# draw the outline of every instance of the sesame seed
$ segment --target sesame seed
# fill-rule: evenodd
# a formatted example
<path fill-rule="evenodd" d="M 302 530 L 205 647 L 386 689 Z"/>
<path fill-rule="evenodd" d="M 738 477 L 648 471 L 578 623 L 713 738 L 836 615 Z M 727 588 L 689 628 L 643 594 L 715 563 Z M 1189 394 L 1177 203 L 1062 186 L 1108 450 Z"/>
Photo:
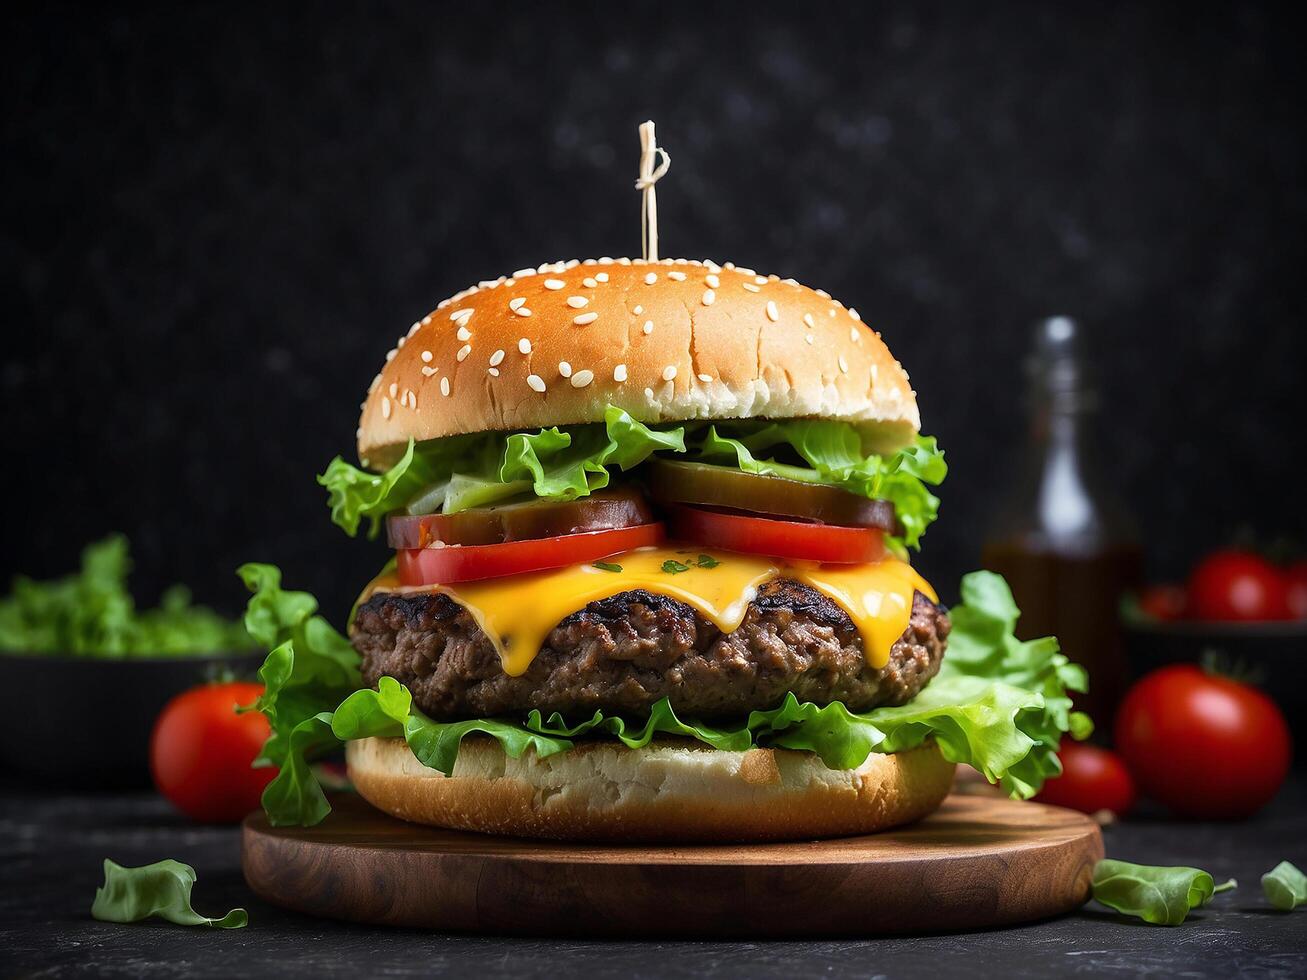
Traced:
<path fill-rule="evenodd" d="M 429 325 L 432 319 L 432 315 L 428 314 L 422 318 L 421 323 L 423 325 Z"/>
<path fill-rule="evenodd" d="M 566 283 L 562 280 L 550 278 L 545 280 L 543 284 L 547 290 L 559 290 L 565 287 Z"/>
<path fill-rule="evenodd" d="M 848 373 L 848 364 L 844 356 L 842 354 L 838 359 L 839 370 L 843 373 Z"/>
<path fill-rule="evenodd" d="M 396 398 L 398 394 L 398 387 L 397 383 L 392 382 L 389 386 L 388 391 L 390 398 Z"/>
<path fill-rule="evenodd" d="M 696 376 L 701 382 L 708 383 L 712 382 L 713 378 L 710 374 L 704 373 L 700 373 Z"/>
<path fill-rule="evenodd" d="M 561 361 L 558 366 L 558 369 L 561 376 L 568 379 L 572 374 L 572 369 L 570 364 L 565 361 Z"/>
<path fill-rule="evenodd" d="M 871 364 L 870 375 L 873 384 L 877 383 L 878 373 L 878 368 L 876 364 Z"/>
<path fill-rule="evenodd" d="M 385 360 L 388 364 L 394 358 L 397 352 L 396 349 L 391 349 L 385 356 Z"/>
<path fill-rule="evenodd" d="M 706 289 L 701 298 L 702 304 L 706 306 L 712 305 L 715 300 L 715 292 L 711 289 Z"/>
<path fill-rule="evenodd" d="M 504 349 L 498 349 L 493 353 L 489 359 L 489 365 L 493 367 L 498 365 L 503 361 L 505 354 Z"/>
<path fill-rule="evenodd" d="M 405 390 L 404 399 L 411 409 L 416 409 L 417 405 L 417 401 L 416 394 L 411 389 Z"/>
<path fill-rule="evenodd" d="M 575 373 L 571 378 L 571 383 L 574 388 L 581 388 L 585 387 L 591 383 L 594 377 L 593 372 L 589 370 L 582 370 Z"/>
<path fill-rule="evenodd" d="M 450 393 L 450 383 L 448 377 L 442 377 L 440 383 L 440 389 L 442 396 L 448 397 Z"/>
<path fill-rule="evenodd" d="M 829 299 L 831 298 L 829 293 L 822 289 L 817 289 L 813 291 L 819 296 L 825 299 Z"/>
<path fill-rule="evenodd" d="M 667 272 L 668 278 L 680 282 L 685 281 L 687 277 L 686 273 L 677 270 Z"/>
<path fill-rule="evenodd" d="M 769 320 L 776 322 L 779 320 L 779 314 L 778 309 L 774 301 L 768 301 L 765 308 L 766 314 Z"/>
<path fill-rule="evenodd" d="M 582 280 L 583 287 L 589 288 L 596 288 L 598 284 L 597 280 L 592 277 L 587 277 Z"/>
<path fill-rule="evenodd" d="M 543 379 L 539 376 L 535 374 L 529 374 L 526 379 L 528 386 L 540 394 L 546 392 L 546 385 Z"/>
<path fill-rule="evenodd" d="M 421 369 L 422 374 L 426 377 L 431 377 L 438 373 L 438 369 L 424 365 Z"/>
<path fill-rule="evenodd" d="M 433 360 L 433 355 L 431 351 L 427 350 L 423 350 L 420 355 L 421 359 L 424 363 L 429 363 Z"/>
<path fill-rule="evenodd" d="M 590 324 L 598 319 L 598 313 L 594 312 L 591 312 L 575 316 L 572 323 L 582 326 Z"/>
<path fill-rule="evenodd" d="M 512 278 L 524 278 L 536 274 L 536 270 L 533 268 L 523 268 L 512 273 Z"/>
<path fill-rule="evenodd" d="M 754 277 L 754 282 L 759 285 L 764 285 L 769 281 L 766 277 L 759 275 Z"/>
<path fill-rule="evenodd" d="M 488 367 L 488 373 L 493 377 L 500 377 L 500 372 L 497 367 Z"/>
<path fill-rule="evenodd" d="M 523 306 L 513 310 L 516 314 L 522 317 L 531 317 L 532 311 L 528 308 Z"/>
<path fill-rule="evenodd" d="M 524 305 L 526 301 L 525 297 L 516 297 L 510 300 L 509 305 L 510 310 L 516 311 Z"/>
<path fill-rule="evenodd" d="M 850 337 L 853 343 L 860 343 L 860 335 L 856 327 L 850 327 Z"/>
<path fill-rule="evenodd" d="M 526 355 L 531 353 L 532 347 L 531 343 L 528 338 L 522 337 L 518 343 L 518 349 L 522 355 Z"/>
<path fill-rule="evenodd" d="M 381 406 L 382 415 L 384 419 L 390 419 L 392 412 L 392 406 L 390 397 L 383 396 Z"/>
<path fill-rule="evenodd" d="M 645 397 L 648 399 L 652 399 L 654 395 L 653 389 L 647 386 L 644 390 Z"/>
<path fill-rule="evenodd" d="M 456 334 L 458 339 L 465 342 L 471 339 L 471 332 L 464 326 L 460 326 Z"/>
<path fill-rule="evenodd" d="M 741 267 L 735 267 L 737 271 L 741 274 L 751 276 L 757 275 L 756 274 L 755 270 L 749 268 Z M 732 267 L 728 265 L 728 268 Z"/>
<path fill-rule="evenodd" d="M 396 344 L 396 349 L 402 349 L 407 340 L 407 336 L 402 336 L 397 339 Z"/>
<path fill-rule="evenodd" d="M 609 280 L 609 274 L 606 272 L 599 272 L 596 276 L 597 281 L 601 283 L 607 283 Z"/>
<path fill-rule="evenodd" d="M 457 353 L 456 358 L 458 362 L 462 362 L 471 352 L 471 347 L 469 344 L 465 344 Z"/>
<path fill-rule="evenodd" d="M 465 308 L 454 312 L 450 316 L 450 321 L 456 321 L 461 320 L 465 321 L 471 318 L 474 311 L 473 308 Z"/>
<path fill-rule="evenodd" d="M 832 307 L 828 309 L 828 316 L 832 318 L 836 317 L 836 309 Z"/>
<path fill-rule="evenodd" d="M 657 279 L 657 274 L 653 272 L 648 272 L 644 278 L 644 283 L 648 285 L 652 285 L 656 283 Z"/>
<path fill-rule="evenodd" d="M 405 338 L 410 338 L 421 328 L 422 324 L 420 321 L 416 321 L 411 326 Z"/>
<path fill-rule="evenodd" d="M 814 344 L 814 338 L 813 334 L 809 333 L 805 335 L 805 342 L 810 345 Z"/>
<path fill-rule="evenodd" d="M 652 320 L 646 320 L 642 328 L 642 332 L 646 335 L 650 335 L 653 331 L 654 325 Z"/>
<path fill-rule="evenodd" d="M 369 385 L 368 390 L 369 395 L 376 390 L 381 380 L 381 376 L 378 372 L 374 377 Z"/>
<path fill-rule="evenodd" d="M 783 283 L 797 288 L 800 284 L 795 279 L 791 278 L 788 278 L 781 280 Z"/>
<path fill-rule="evenodd" d="M 857 310 L 853 308 L 849 308 L 848 312 L 851 317 L 855 320 L 860 320 L 860 316 L 857 311 Z"/>
<path fill-rule="evenodd" d="M 635 315 L 641 315 L 643 312 L 643 306 L 638 304 L 632 308 L 632 313 Z"/>
<path fill-rule="evenodd" d="M 621 383 L 627 381 L 627 368 L 625 364 L 619 364 L 614 367 L 613 376 L 614 381 Z"/>
<path fill-rule="evenodd" d="M 752 283 L 746 283 L 748 282 L 742 284 L 743 288 L 748 291 L 755 293 L 760 292 L 760 287 Z"/>
<path fill-rule="evenodd" d="M 708 286 L 715 289 L 720 287 L 720 280 L 718 276 L 714 274 L 710 274 L 705 277 L 705 281 Z"/>
<path fill-rule="evenodd" d="M 675 365 L 667 365 L 662 372 L 662 377 L 664 381 L 670 381 L 675 379 L 677 375 L 677 369 Z"/>
<path fill-rule="evenodd" d="M 805 313 L 802 318 L 804 323 L 811 329 L 815 329 L 815 321 L 811 313 Z"/>
<path fill-rule="evenodd" d="M 569 296 L 566 301 L 568 306 L 577 309 L 583 308 L 588 305 L 589 299 L 583 296 Z"/>

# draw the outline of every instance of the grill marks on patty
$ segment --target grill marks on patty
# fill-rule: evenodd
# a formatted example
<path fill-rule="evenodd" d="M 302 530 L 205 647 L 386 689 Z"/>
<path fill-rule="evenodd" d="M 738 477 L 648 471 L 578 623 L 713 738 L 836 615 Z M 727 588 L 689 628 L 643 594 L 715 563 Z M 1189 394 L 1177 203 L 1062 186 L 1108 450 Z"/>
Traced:
<path fill-rule="evenodd" d="M 637 716 L 666 695 L 678 713 L 701 719 L 732 718 L 776 706 L 788 692 L 818 704 L 841 701 L 854 711 L 909 702 L 939 670 L 950 626 L 946 611 L 919 592 L 915 594 L 909 625 L 893 646 L 887 666 L 877 670 L 866 665 L 861 636 L 843 609 L 822 594 L 793 580 L 775 580 L 761 587 L 738 630 L 725 634 L 689 606 L 667 596 L 636 589 L 594 602 L 566 618 L 552 631 L 524 676 L 506 676 L 492 643 L 465 608 L 443 593 L 378 593 L 359 607 L 351 639 L 363 657 L 362 678 L 371 686 L 382 676 L 392 676 L 409 687 L 419 708 L 438 720 L 520 714 L 534 708 L 576 719 L 600 709 Z"/>

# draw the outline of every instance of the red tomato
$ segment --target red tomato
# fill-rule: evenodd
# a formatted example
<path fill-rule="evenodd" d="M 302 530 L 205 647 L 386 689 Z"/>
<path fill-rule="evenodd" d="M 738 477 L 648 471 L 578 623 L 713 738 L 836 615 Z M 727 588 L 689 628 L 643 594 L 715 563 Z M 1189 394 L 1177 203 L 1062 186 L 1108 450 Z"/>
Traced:
<path fill-rule="evenodd" d="M 206 822 L 236 822 L 258 807 L 263 789 L 277 774 L 276 768 L 250 768 L 270 731 L 267 719 L 259 712 L 236 713 L 236 707 L 252 703 L 263 691 L 262 684 L 233 682 L 198 686 L 173 698 L 160 713 L 151 736 L 150 763 L 156 788 L 171 803 L 194 820 Z"/>
<path fill-rule="evenodd" d="M 1147 674 L 1128 691 L 1117 713 L 1114 741 L 1142 792 L 1184 816 L 1221 819 L 1248 817 L 1265 805 L 1282 785 L 1290 766 L 1290 735 L 1286 721 L 1275 703 L 1259 690 L 1229 678 L 1210 674 L 1195 665 L 1172 665 Z"/>
<path fill-rule="evenodd" d="M 1257 555 L 1239 550 L 1216 551 L 1205 558 L 1192 572 L 1188 584 L 1191 612 L 1195 618 L 1208 621 L 1257 621 L 1287 619 L 1288 615 L 1285 579 L 1276 567 Z"/>
<path fill-rule="evenodd" d="M 1140 611 L 1155 620 L 1165 622 L 1177 621 L 1184 618 L 1187 601 L 1184 589 L 1177 585 L 1165 584 L 1147 587 L 1140 593 L 1138 601 Z"/>
<path fill-rule="evenodd" d="M 659 522 L 639 526 L 488 545 L 457 545 L 440 548 L 405 549 L 397 551 L 397 571 L 401 583 L 410 586 L 444 584 L 506 576 L 593 561 L 632 549 L 660 543 L 663 538 L 663 526 Z"/>
<path fill-rule="evenodd" d="M 1134 783 L 1122 759 L 1115 753 L 1089 744 L 1064 741 L 1058 753 L 1063 769 L 1062 775 L 1046 781 L 1036 798 L 1040 802 L 1066 807 L 1088 813 L 1106 810 L 1121 816 L 1129 811 L 1135 800 Z"/>
<path fill-rule="evenodd" d="M 1307 561 L 1300 561 L 1291 565 L 1285 570 L 1284 575 L 1286 586 L 1286 599 L 1289 612 L 1294 619 L 1307 619 Z"/>
<path fill-rule="evenodd" d="M 672 519 L 675 537 L 731 551 L 760 554 L 775 557 L 834 563 L 861 563 L 877 561 L 885 556 L 883 533 L 880 529 L 807 523 L 725 513 L 682 505 L 673 508 Z"/>

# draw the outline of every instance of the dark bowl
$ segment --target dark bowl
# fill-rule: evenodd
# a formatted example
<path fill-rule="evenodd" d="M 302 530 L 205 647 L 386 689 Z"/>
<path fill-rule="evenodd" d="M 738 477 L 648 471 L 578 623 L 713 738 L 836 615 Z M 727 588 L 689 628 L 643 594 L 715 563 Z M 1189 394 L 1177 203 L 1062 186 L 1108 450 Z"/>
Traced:
<path fill-rule="evenodd" d="M 1241 674 L 1245 673 L 1277 703 L 1287 718 L 1294 736 L 1297 761 L 1301 766 L 1307 758 L 1307 622 L 1229 623 L 1177 622 L 1173 623 L 1134 622 L 1125 626 L 1129 671 L 1134 679 L 1159 667 L 1176 663 L 1200 663 L 1210 650 Z"/>
<path fill-rule="evenodd" d="M 252 679 L 265 654 L 253 652 L 110 660 L 44 655 L 21 655 L 0 652 L 0 770 L 51 787 L 101 790 L 147 788 L 151 783 L 149 768 L 149 738 L 157 715 L 172 697 L 192 686 L 230 674 L 238 679 Z"/>

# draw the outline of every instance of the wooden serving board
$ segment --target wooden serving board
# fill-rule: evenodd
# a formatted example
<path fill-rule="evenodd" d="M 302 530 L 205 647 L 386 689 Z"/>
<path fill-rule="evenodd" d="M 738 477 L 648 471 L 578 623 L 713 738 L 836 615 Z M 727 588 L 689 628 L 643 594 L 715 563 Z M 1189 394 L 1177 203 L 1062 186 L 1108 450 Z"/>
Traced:
<path fill-rule="evenodd" d="M 933 815 L 916 824 L 868 836 L 823 841 L 750 845 L 597 845 L 504 838 L 428 828 L 392 819 L 352 795 L 335 798 L 333 813 L 317 828 L 272 828 L 261 813 L 249 816 L 243 825 L 242 860 L 246 881 L 259 896 L 273 904 L 315 915 L 355 921 L 446 930 L 576 936 L 851 936 L 991 927 L 1045 918 L 1072 910 L 1088 899 L 1093 864 L 1104 855 L 1098 827 L 1087 817 L 1067 809 L 986 797 L 954 795 Z"/>

